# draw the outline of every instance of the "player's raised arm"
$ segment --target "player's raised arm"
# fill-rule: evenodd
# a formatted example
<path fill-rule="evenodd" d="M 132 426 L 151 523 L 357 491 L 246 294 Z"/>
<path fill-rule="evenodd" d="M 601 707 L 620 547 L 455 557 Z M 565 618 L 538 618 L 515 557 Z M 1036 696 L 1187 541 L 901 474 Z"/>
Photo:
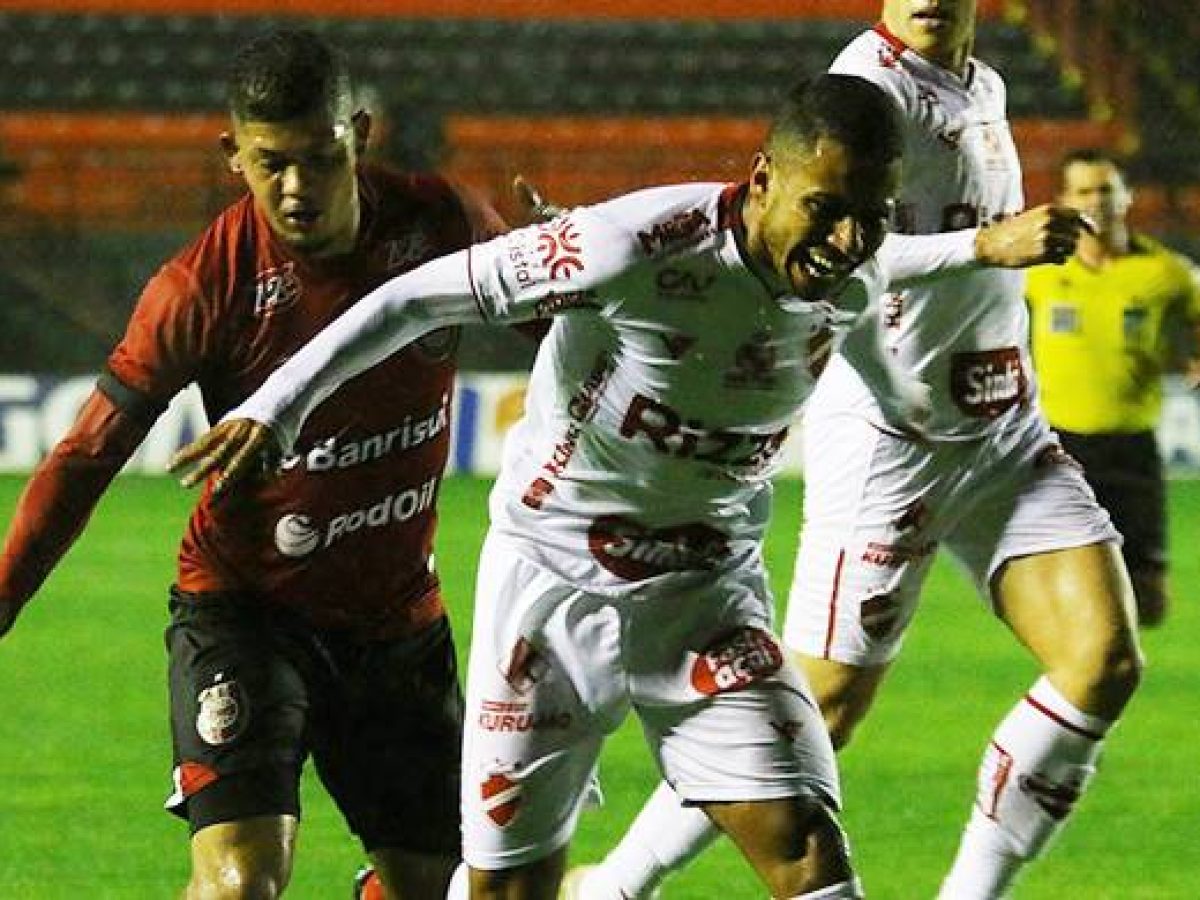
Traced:
<path fill-rule="evenodd" d="M 222 424 L 243 420 L 244 425 L 221 427 L 175 454 L 170 467 L 189 488 L 219 470 L 222 492 L 263 465 L 266 454 L 290 451 L 308 414 L 342 384 L 430 331 L 451 326 L 484 322 L 516 324 L 571 309 L 600 307 L 594 290 L 624 267 L 636 240 L 602 216 L 578 209 L 568 216 L 516 230 L 483 244 L 437 259 L 389 281 L 360 300 L 275 371 L 253 395 L 223 417 Z"/>
<path fill-rule="evenodd" d="M 175 454 L 169 465 L 185 487 L 196 486 L 213 473 L 221 473 L 213 492 L 218 495 L 263 466 L 265 457 L 291 448 L 307 415 L 341 384 L 373 366 L 403 346 L 436 329 L 484 321 L 469 278 L 470 251 L 464 250 L 431 262 L 390 281 L 364 297 L 276 370 L 251 397 L 227 414 L 217 426 Z"/>

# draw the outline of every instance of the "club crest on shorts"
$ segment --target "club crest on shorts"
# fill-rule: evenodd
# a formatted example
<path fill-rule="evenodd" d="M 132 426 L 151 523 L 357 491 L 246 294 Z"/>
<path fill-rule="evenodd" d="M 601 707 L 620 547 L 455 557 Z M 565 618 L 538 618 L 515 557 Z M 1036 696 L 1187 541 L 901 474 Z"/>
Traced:
<path fill-rule="evenodd" d="M 249 720 L 249 712 L 245 698 L 237 680 L 223 681 L 219 674 L 214 684 L 199 693 L 199 710 L 196 720 L 196 732 L 208 745 L 218 746 L 231 742 L 244 732 Z"/>
<path fill-rule="evenodd" d="M 517 815 L 522 801 L 522 788 L 519 782 L 502 773 L 493 772 L 480 784 L 480 794 L 486 814 L 495 824 L 503 828 L 509 825 Z"/>
<path fill-rule="evenodd" d="M 783 665 L 783 654 L 775 640 L 768 632 L 755 628 L 745 628 L 724 636 L 704 650 L 694 662 L 691 673 L 691 683 L 695 690 L 706 696 L 714 696 L 721 693 L 740 690 L 775 673 Z"/>

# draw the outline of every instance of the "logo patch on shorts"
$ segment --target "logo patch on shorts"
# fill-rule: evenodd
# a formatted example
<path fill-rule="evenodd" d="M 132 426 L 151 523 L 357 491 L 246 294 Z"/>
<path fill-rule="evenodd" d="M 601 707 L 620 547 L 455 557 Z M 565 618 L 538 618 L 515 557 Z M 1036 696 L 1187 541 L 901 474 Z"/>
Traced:
<path fill-rule="evenodd" d="M 691 685 L 701 694 L 709 696 L 743 689 L 775 673 L 783 665 L 783 654 L 775 640 L 768 632 L 755 628 L 745 628 L 720 639 L 701 653 L 692 666 Z"/>
<path fill-rule="evenodd" d="M 897 597 L 890 593 L 870 595 L 860 606 L 860 618 L 863 629 L 873 640 L 882 640 L 893 632 L 900 618 L 901 610 Z"/>
<path fill-rule="evenodd" d="M 480 786 L 481 796 L 486 814 L 494 823 L 502 828 L 508 826 L 516 816 L 522 801 L 522 789 L 520 783 L 502 773 L 492 773 Z"/>
<path fill-rule="evenodd" d="M 219 746 L 233 741 L 244 732 L 249 720 L 249 712 L 245 698 L 237 680 L 223 681 L 219 674 L 214 684 L 199 693 L 200 708 L 196 720 L 196 730 L 201 739 L 212 746 Z"/>

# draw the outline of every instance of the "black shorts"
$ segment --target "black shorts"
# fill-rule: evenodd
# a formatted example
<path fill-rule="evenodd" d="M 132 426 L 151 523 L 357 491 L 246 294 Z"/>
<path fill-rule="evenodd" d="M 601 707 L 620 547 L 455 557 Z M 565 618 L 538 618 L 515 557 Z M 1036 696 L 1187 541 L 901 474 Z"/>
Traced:
<path fill-rule="evenodd" d="M 1125 434 L 1084 435 L 1059 430 L 1058 434 L 1065 450 L 1083 465 L 1086 479 L 1124 537 L 1123 555 L 1130 570 L 1140 571 L 1166 567 L 1166 493 L 1163 467 L 1155 435 L 1150 431 Z"/>
<path fill-rule="evenodd" d="M 416 635 L 394 640 L 364 641 L 338 632 L 314 630 L 293 616 L 236 594 L 194 595 L 172 589 L 171 623 L 166 632 L 176 790 L 167 807 L 188 820 L 193 828 L 260 815 L 299 814 L 298 778 L 310 753 L 320 779 L 367 851 L 388 846 L 422 853 L 457 854 L 461 843 L 459 803 L 463 703 L 450 627 L 445 617 Z"/>

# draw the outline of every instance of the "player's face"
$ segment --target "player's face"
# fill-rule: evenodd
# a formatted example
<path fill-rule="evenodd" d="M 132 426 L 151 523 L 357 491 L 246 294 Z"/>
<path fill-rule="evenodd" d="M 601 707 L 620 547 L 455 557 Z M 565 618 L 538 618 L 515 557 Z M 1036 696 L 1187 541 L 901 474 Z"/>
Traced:
<path fill-rule="evenodd" d="M 1060 202 L 1083 213 L 1094 221 L 1100 233 L 1107 234 L 1124 225 L 1131 199 L 1130 192 L 1119 169 L 1109 162 L 1078 162 L 1068 165 L 1064 172 Z"/>
<path fill-rule="evenodd" d="M 357 238 L 359 209 L 356 173 L 358 147 L 365 136 L 365 117 L 354 122 L 337 122 L 329 115 L 320 113 L 288 122 L 235 121 L 233 133 L 221 136 L 231 169 L 243 176 L 256 202 L 278 237 L 292 248 L 311 257 L 333 256 L 351 251 Z"/>
<path fill-rule="evenodd" d="M 919 54 L 942 65 L 957 71 L 964 65 L 974 40 L 976 16 L 976 0 L 883 0 L 882 21 L 889 30 Z"/>
<path fill-rule="evenodd" d="M 889 163 L 859 160 L 842 143 L 822 137 L 813 148 L 784 153 L 776 160 L 760 154 L 755 163 L 745 213 L 748 247 L 752 255 L 778 280 L 781 288 L 804 300 L 815 301 L 828 297 L 843 284 L 855 268 L 875 253 L 883 239 L 899 178 L 900 160 Z"/>

